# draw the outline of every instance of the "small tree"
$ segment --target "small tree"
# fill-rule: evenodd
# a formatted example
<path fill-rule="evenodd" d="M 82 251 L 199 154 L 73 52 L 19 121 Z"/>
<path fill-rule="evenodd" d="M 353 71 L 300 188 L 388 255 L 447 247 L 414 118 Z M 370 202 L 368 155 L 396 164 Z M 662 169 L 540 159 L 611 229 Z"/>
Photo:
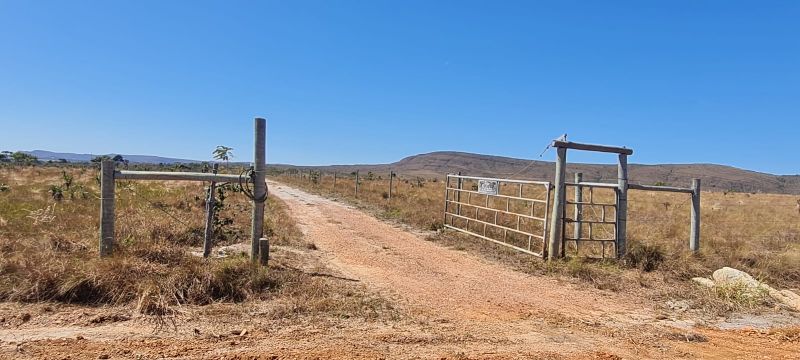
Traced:
<path fill-rule="evenodd" d="M 12 153 L 11 157 L 15 163 L 26 164 L 33 164 L 38 162 L 38 158 L 34 155 L 19 151 Z"/>
<path fill-rule="evenodd" d="M 112 158 L 110 156 L 106 155 L 100 155 L 102 156 L 97 156 L 92 159 L 91 160 L 92 163 L 101 163 L 106 160 L 112 160 Z"/>
<path fill-rule="evenodd" d="M 117 154 L 111 159 L 114 161 L 120 163 L 120 162 L 124 162 L 125 160 L 122 155 Z"/>
<path fill-rule="evenodd" d="M 221 145 L 219 144 L 213 152 L 213 158 L 220 161 L 224 161 L 226 164 L 228 168 L 229 160 L 234 157 L 233 152 L 233 148 Z"/>

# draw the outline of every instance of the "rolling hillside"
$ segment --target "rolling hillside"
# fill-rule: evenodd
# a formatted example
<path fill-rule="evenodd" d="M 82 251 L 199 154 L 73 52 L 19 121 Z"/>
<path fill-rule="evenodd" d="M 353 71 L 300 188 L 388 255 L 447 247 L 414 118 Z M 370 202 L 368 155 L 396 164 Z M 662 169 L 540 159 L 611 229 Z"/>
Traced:
<path fill-rule="evenodd" d="M 457 152 L 435 152 L 411 156 L 391 164 L 363 165 L 342 165 L 311 167 L 297 167 L 289 165 L 276 165 L 272 167 L 281 169 L 290 168 L 315 169 L 327 172 L 349 173 L 358 170 L 364 173 L 386 174 L 392 169 L 402 177 L 440 177 L 447 173 L 458 173 L 481 176 L 508 177 L 518 179 L 545 180 L 553 181 L 555 167 L 552 162 L 539 161 Z M 775 175 L 745 170 L 728 166 L 709 164 L 677 164 L 645 165 L 631 164 L 629 176 L 632 182 L 643 184 L 663 183 L 678 186 L 689 186 L 692 178 L 702 178 L 704 190 L 800 194 L 800 175 Z M 616 165 L 568 164 L 568 174 L 583 172 L 585 181 L 616 182 Z"/>

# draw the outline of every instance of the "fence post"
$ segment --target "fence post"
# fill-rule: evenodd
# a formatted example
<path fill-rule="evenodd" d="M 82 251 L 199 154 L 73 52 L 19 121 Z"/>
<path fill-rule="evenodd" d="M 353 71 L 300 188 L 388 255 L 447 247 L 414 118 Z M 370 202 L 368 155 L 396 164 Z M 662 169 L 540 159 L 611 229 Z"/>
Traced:
<path fill-rule="evenodd" d="M 618 197 L 617 220 L 617 232 L 616 255 L 617 259 L 621 259 L 627 252 L 627 238 L 626 234 L 627 226 L 627 203 L 628 181 L 628 173 L 627 154 L 619 154 L 618 173 Z"/>
<path fill-rule="evenodd" d="M 388 199 L 391 200 L 392 198 L 393 183 L 394 173 L 391 169 L 390 171 L 389 178 L 390 176 L 389 182 L 389 186 Z"/>
<path fill-rule="evenodd" d="M 355 195 L 356 199 L 358 197 L 359 187 L 359 172 L 357 169 L 355 177 Z"/>
<path fill-rule="evenodd" d="M 213 245 L 213 222 L 215 214 L 215 200 L 216 182 L 211 182 L 208 191 L 206 206 L 206 220 L 204 238 L 204 246 L 203 257 L 208 258 L 211 253 Z M 212 170 L 214 174 L 218 173 L 219 164 L 215 163 Z"/>
<path fill-rule="evenodd" d="M 335 191 L 336 187 L 337 174 L 335 171 L 333 174 L 333 186 L 332 190 Z"/>
<path fill-rule="evenodd" d="M 254 262 L 258 260 L 259 248 L 259 241 L 263 235 L 263 225 L 265 208 L 266 192 L 265 172 L 266 168 L 266 120 L 262 118 L 255 118 L 255 140 L 254 159 L 253 210 L 252 215 L 251 260 Z"/>
<path fill-rule="evenodd" d="M 700 249 L 700 236 L 701 210 L 700 206 L 701 194 L 701 179 L 692 179 L 692 200 L 691 217 L 690 240 L 690 250 L 696 254 Z"/>
<path fill-rule="evenodd" d="M 109 256 L 113 254 L 113 250 L 115 239 L 115 181 L 114 177 L 115 173 L 115 162 L 112 160 L 103 160 L 101 163 L 101 203 L 100 210 L 101 214 L 100 231 L 100 236 L 99 253 L 101 257 Z"/>
<path fill-rule="evenodd" d="M 269 242 L 268 238 L 262 238 L 260 239 L 259 240 L 259 262 L 261 266 L 266 266 L 268 265 L 269 255 Z"/>
<path fill-rule="evenodd" d="M 562 228 L 561 224 L 565 199 L 566 157 L 567 153 L 567 149 L 562 147 L 557 147 L 557 155 L 555 179 L 554 200 L 554 205 L 552 209 L 549 239 L 548 246 L 548 260 L 553 260 L 561 255 L 560 247 L 561 243 L 561 232 Z"/>
<path fill-rule="evenodd" d="M 576 239 L 581 239 L 582 235 L 582 204 L 582 186 L 576 185 L 575 200 L 575 213 L 574 234 Z M 583 173 L 577 172 L 574 176 L 575 183 L 580 184 L 583 178 Z M 576 251 L 577 253 L 580 241 L 576 241 Z"/>

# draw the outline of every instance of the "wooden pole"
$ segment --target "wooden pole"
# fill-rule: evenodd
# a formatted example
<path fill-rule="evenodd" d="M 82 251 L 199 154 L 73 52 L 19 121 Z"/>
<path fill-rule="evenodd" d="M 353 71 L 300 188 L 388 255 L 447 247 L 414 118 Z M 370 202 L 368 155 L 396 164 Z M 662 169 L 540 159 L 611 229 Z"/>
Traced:
<path fill-rule="evenodd" d="M 337 174 L 335 171 L 333 174 L 333 191 L 335 191 L 336 187 Z"/>
<path fill-rule="evenodd" d="M 270 247 L 269 240 L 266 238 L 262 238 L 260 239 L 259 240 L 259 264 L 262 266 L 268 266 L 269 254 Z"/>
<path fill-rule="evenodd" d="M 204 238 L 204 246 L 203 257 L 207 258 L 210 256 L 213 246 L 213 226 L 215 214 L 215 200 L 216 182 L 211 182 L 208 190 L 206 206 L 206 218 Z M 218 171 L 219 165 L 215 163 L 212 171 L 215 175 Z"/>
<path fill-rule="evenodd" d="M 263 227 L 265 207 L 264 202 L 266 198 L 266 184 L 265 179 L 266 171 L 266 120 L 262 118 L 256 118 L 254 122 L 255 129 L 254 167 L 253 201 L 252 226 L 251 260 L 254 262 L 258 260 L 259 246 L 259 241 L 263 236 Z"/>
<path fill-rule="evenodd" d="M 100 231 L 100 236 L 99 253 L 101 257 L 109 256 L 113 254 L 115 226 L 115 180 L 114 178 L 115 164 L 114 160 L 105 160 L 101 162 L 101 203 L 100 210 L 101 214 Z"/>
<path fill-rule="evenodd" d="M 583 215 L 582 206 L 581 202 L 583 201 L 582 192 L 582 185 L 576 185 L 575 189 L 575 194 L 574 198 L 576 203 L 575 208 L 574 238 L 581 239 L 582 233 L 582 225 L 581 223 Z M 575 183 L 580 184 L 583 178 L 582 173 L 578 172 L 574 176 Z M 577 252 L 580 241 L 576 241 L 576 252 Z"/>
<path fill-rule="evenodd" d="M 355 180 L 355 195 L 356 199 L 358 197 L 359 187 L 359 171 L 356 171 Z"/>
<path fill-rule="evenodd" d="M 700 214 L 701 186 L 701 179 L 692 179 L 692 200 L 691 217 L 690 240 L 690 250 L 696 254 L 700 249 L 700 232 L 701 218 Z"/>
<path fill-rule="evenodd" d="M 554 205 L 552 209 L 549 239 L 548 246 L 548 260 L 552 260 L 561 256 L 560 248 L 562 240 L 562 227 L 561 225 L 565 200 L 566 161 L 567 149 L 559 147 L 557 150 L 557 155 L 555 179 L 554 198 Z"/>
<path fill-rule="evenodd" d="M 390 171 L 389 178 L 390 176 L 389 182 L 389 186 L 388 199 L 391 200 L 392 198 L 394 173 L 391 169 Z"/>
<path fill-rule="evenodd" d="M 627 154 L 619 154 L 618 173 L 618 190 L 617 195 L 618 199 L 617 218 L 617 230 L 616 255 L 617 259 L 621 259 L 627 252 L 627 203 L 628 181 L 628 171 Z"/>

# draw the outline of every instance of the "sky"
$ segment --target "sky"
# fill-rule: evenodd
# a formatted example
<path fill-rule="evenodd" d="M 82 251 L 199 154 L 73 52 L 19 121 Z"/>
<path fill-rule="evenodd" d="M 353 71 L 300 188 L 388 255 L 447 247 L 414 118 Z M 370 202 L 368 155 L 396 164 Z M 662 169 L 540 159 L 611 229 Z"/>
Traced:
<path fill-rule="evenodd" d="M 253 117 L 268 118 L 268 162 L 307 165 L 393 162 L 413 154 L 445 150 L 537 159 L 550 141 L 566 133 L 569 140 L 632 147 L 631 163 L 716 163 L 776 174 L 800 174 L 800 1 L 347 1 L 0 1 L 0 149 L 93 153 L 147 154 L 201 160 L 209 160 L 215 145 L 233 146 L 236 161 L 251 161 Z M 614 162 L 612 155 L 570 151 L 569 162 Z M 555 151 L 549 150 L 541 159 L 552 160 Z"/>

